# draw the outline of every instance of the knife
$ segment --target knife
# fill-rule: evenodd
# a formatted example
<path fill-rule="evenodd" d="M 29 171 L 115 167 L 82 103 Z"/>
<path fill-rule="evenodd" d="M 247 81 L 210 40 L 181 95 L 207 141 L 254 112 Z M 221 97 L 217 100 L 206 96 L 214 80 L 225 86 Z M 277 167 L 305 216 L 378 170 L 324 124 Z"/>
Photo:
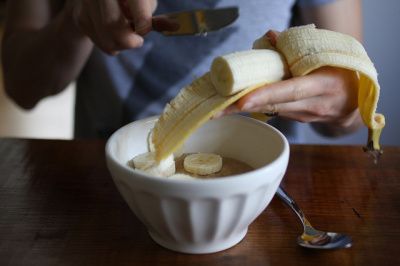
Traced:
<path fill-rule="evenodd" d="M 209 32 L 218 30 L 232 24 L 237 18 L 239 14 L 237 7 L 225 7 L 227 8 L 207 9 L 201 9 L 165 14 L 153 17 L 152 24 L 154 30 L 158 31 L 167 36 L 190 35 L 195 35 L 206 34 Z"/>

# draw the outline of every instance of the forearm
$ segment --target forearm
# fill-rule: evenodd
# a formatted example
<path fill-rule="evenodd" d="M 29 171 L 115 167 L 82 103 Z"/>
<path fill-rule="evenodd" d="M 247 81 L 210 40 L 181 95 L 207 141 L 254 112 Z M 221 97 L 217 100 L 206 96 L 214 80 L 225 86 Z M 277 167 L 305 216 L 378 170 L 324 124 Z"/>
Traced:
<path fill-rule="evenodd" d="M 361 0 L 336 0 L 327 4 L 314 7 L 300 8 L 301 21 L 305 24 L 314 23 L 317 27 L 344 33 L 355 37 L 357 40 L 362 41 L 362 34 L 363 30 Z"/>
<path fill-rule="evenodd" d="M 41 99 L 47 96 L 55 94 L 62 90 L 72 81 L 77 77 L 88 58 L 93 46 L 90 40 L 77 29 L 72 20 L 69 10 L 65 9 L 59 13 L 53 21 L 42 28 L 36 30 L 32 29 L 15 31 L 11 30 L 5 32 L 2 45 L 2 55 L 4 74 L 5 88 L 10 97 L 14 99 L 16 103 L 25 108 L 31 108 Z"/>
<path fill-rule="evenodd" d="M 362 41 L 362 13 L 360 0 L 336 0 L 329 4 L 308 8 L 300 8 L 301 19 L 304 24 L 313 23 L 319 28 L 323 28 L 344 33 L 355 37 L 357 40 Z M 336 121 L 332 123 L 311 123 L 312 127 L 320 134 L 326 136 L 339 136 L 354 132 L 362 125 L 362 121 L 358 109 L 351 112 L 346 118 L 340 118 Z"/>

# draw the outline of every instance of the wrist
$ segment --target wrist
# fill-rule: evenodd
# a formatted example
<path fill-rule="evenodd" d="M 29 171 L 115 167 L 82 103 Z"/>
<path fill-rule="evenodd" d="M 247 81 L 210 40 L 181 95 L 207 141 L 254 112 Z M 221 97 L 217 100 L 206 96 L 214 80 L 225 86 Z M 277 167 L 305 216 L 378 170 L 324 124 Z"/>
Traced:
<path fill-rule="evenodd" d="M 358 108 L 351 113 L 345 117 L 339 119 L 335 121 L 329 122 L 317 122 L 311 123 L 311 126 L 320 134 L 327 137 L 336 137 L 352 133 L 359 129 L 362 125 L 362 119 Z"/>

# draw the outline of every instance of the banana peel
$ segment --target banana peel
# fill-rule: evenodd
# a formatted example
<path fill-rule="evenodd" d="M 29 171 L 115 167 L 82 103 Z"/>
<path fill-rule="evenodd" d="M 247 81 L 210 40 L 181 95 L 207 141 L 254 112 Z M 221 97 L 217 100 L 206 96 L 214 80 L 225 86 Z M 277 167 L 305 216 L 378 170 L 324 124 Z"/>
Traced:
<path fill-rule="evenodd" d="M 183 145 L 185 141 L 193 132 L 217 113 L 221 111 L 248 93 L 262 86 L 262 84 L 257 84 L 247 88 L 231 96 L 222 96 L 217 93 L 211 81 L 209 71 L 201 77 L 197 79 L 191 84 L 182 89 L 174 99 L 165 108 L 163 113 L 156 123 L 152 131 L 152 145 L 156 153 L 156 160 L 161 161 L 177 150 Z"/>
<path fill-rule="evenodd" d="M 303 76 L 323 66 L 331 66 L 348 69 L 356 72 L 359 78 L 358 99 L 358 106 L 363 121 L 369 130 L 367 145 L 365 150 L 371 153 L 376 160 L 382 152 L 380 147 L 379 140 L 382 129 L 385 125 L 385 119 L 383 115 L 376 113 L 377 104 L 379 99 L 380 87 L 377 77 L 377 72 L 373 64 L 362 45 L 352 37 L 341 33 L 320 29 L 316 29 L 314 25 L 307 25 L 305 26 L 295 27 L 280 34 L 277 40 L 276 47 L 284 55 L 287 60 L 290 71 L 293 76 Z"/>

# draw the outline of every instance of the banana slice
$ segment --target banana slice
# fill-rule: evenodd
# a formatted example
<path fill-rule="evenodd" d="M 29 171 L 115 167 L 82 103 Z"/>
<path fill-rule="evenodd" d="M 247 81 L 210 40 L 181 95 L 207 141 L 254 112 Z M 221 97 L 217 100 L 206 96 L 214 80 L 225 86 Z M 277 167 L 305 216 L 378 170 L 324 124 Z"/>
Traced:
<path fill-rule="evenodd" d="M 153 130 L 154 129 L 150 130 L 149 134 L 148 132 L 147 141 L 148 151 L 151 152 L 155 151 L 154 143 L 152 142 Z"/>
<path fill-rule="evenodd" d="M 145 152 L 147 153 L 140 154 L 136 156 L 129 161 L 128 160 L 128 165 L 135 169 L 137 169 L 147 173 L 147 174 L 159 177 L 167 177 L 173 175 L 175 172 L 175 163 L 173 155 L 168 156 L 167 158 L 158 162 L 155 158 L 155 152 Z"/>
<path fill-rule="evenodd" d="M 216 154 L 208 153 L 197 153 L 195 154 L 191 154 L 185 157 L 183 164 L 185 170 L 188 172 L 199 175 L 206 175 L 215 173 L 221 170 L 222 166 L 222 157 Z"/>

